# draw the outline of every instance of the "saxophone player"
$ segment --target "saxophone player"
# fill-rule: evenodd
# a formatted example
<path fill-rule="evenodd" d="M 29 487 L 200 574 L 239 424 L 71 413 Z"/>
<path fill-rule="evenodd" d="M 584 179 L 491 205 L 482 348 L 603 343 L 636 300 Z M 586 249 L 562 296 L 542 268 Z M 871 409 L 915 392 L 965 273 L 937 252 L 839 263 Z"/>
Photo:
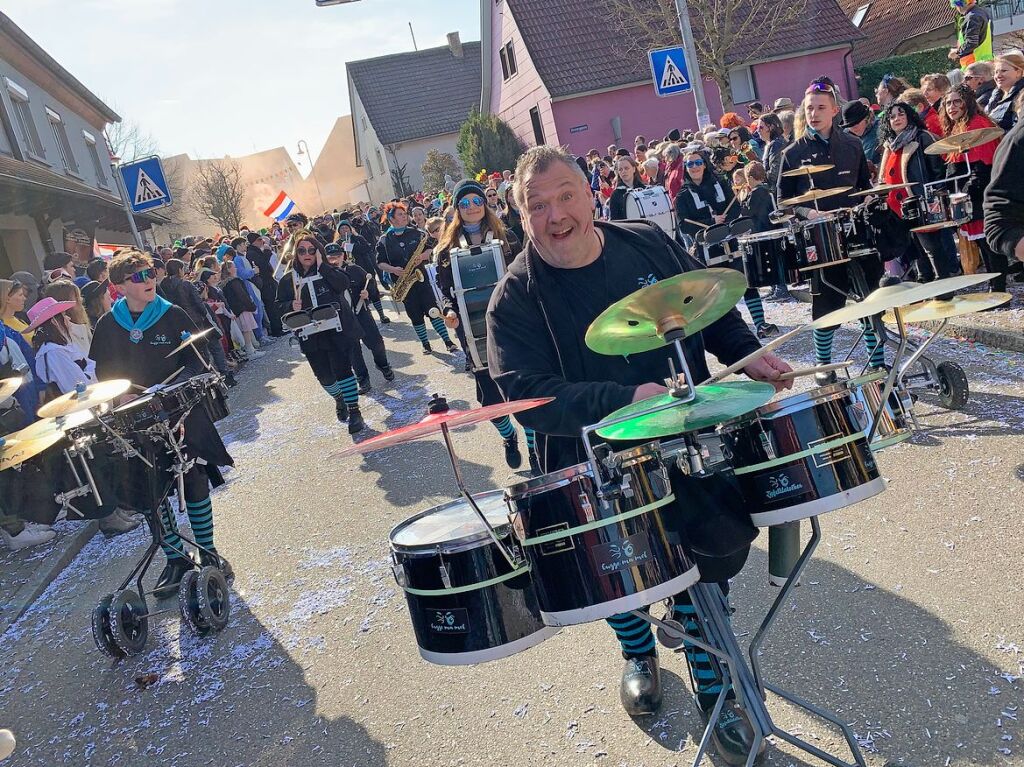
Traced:
<path fill-rule="evenodd" d="M 431 256 L 434 243 L 427 233 L 411 225 L 407 209 L 403 203 L 389 203 L 385 210 L 389 226 L 377 242 L 376 249 L 376 259 L 378 267 L 398 279 L 405 273 L 407 268 L 414 268 L 420 272 L 421 280 L 414 283 L 404 299 L 405 310 L 422 345 L 424 354 L 431 354 L 432 350 L 428 339 L 425 320 L 431 309 L 436 307 L 434 296 L 426 275 L 425 267 Z M 438 316 L 429 318 L 434 330 L 444 343 L 448 352 L 454 354 L 459 350 L 451 340 L 438 312 Z M 412 257 L 418 251 L 418 263 L 409 264 Z"/>

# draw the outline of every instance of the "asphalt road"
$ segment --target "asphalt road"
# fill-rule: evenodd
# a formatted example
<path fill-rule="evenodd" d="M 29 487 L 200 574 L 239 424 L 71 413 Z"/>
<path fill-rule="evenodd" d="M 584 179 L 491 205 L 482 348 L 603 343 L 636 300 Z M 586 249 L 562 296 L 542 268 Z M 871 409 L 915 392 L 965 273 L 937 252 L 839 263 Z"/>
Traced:
<path fill-rule="evenodd" d="M 402 595 L 394 583 L 388 561 L 388 531 L 402 519 L 455 496 L 455 488 L 438 438 L 360 458 L 334 459 L 330 454 L 351 441 L 297 350 L 278 342 L 265 359 L 252 364 L 232 396 L 232 416 L 221 424 L 237 466 L 215 498 L 216 540 L 237 571 L 231 624 L 217 637 L 198 639 L 185 632 L 174 612 L 153 618 L 148 652 L 114 664 L 95 651 L 88 618 L 95 601 L 115 587 L 145 545 L 141 530 L 110 542 L 95 538 L 30 611 L 0 639 L 0 727 L 12 727 L 20 743 L 11 765 L 341 766 L 414 765 L 688 765 L 701 727 L 688 695 L 683 658 L 662 651 L 666 699 L 660 715 L 634 722 L 620 709 L 617 688 L 622 659 L 604 622 L 568 629 L 528 652 L 487 665 L 451 669 L 430 665 L 418 657 Z M 764 651 L 767 678 L 841 714 L 857 733 L 869 765 L 1022 765 L 1024 602 L 1021 585 L 1024 456 L 1024 357 L 942 341 L 934 356 L 959 360 L 968 370 L 974 392 L 964 413 L 946 412 L 925 392 L 917 405 L 923 431 L 878 457 L 889 486 L 885 494 L 821 518 L 824 540 Z M 398 379 L 386 389 L 379 375 L 364 413 L 378 432 L 418 419 L 430 392 L 441 391 L 457 402 L 472 402 L 471 380 L 447 354 L 422 357 L 411 329 L 404 319 L 385 328 Z M 479 491 L 506 486 L 515 476 L 504 466 L 498 435 L 487 425 L 457 434 L 468 482 Z M 775 593 L 767 584 L 766 535 L 761 535 L 734 586 L 735 624 L 744 633 L 755 627 Z M 770 697 L 778 722 L 822 747 L 843 754 L 835 731 Z M 803 317 L 807 307 L 769 305 L 769 318 L 788 326 Z M 769 752 L 769 765 L 812 764 L 778 747 Z M 809 337 L 783 349 L 789 358 L 809 363 Z"/>

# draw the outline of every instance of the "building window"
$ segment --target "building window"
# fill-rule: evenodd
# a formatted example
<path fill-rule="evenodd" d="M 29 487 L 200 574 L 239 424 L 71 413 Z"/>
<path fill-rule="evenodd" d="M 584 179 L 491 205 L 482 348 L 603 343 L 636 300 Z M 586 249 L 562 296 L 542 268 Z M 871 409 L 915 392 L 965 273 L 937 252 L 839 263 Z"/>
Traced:
<path fill-rule="evenodd" d="M 530 109 L 530 115 L 535 143 L 538 146 L 545 145 L 545 140 L 539 108 L 536 106 Z"/>
<path fill-rule="evenodd" d="M 367 124 L 366 117 L 361 115 L 360 119 L 363 132 L 367 130 Z"/>
<path fill-rule="evenodd" d="M 372 179 L 374 177 L 374 173 L 372 165 L 368 157 L 364 157 L 364 165 L 366 168 L 368 173 L 368 177 Z"/>
<path fill-rule="evenodd" d="M 734 103 L 745 103 L 756 99 L 756 90 L 753 77 L 752 69 L 749 67 L 740 67 L 729 70 L 730 85 L 732 92 L 732 99 Z"/>
<path fill-rule="evenodd" d="M 501 48 L 499 53 L 503 76 L 503 80 L 507 80 L 518 73 L 513 45 L 513 41 L 510 41 Z"/>
<path fill-rule="evenodd" d="M 382 176 L 385 172 L 385 166 L 384 162 L 383 157 L 379 148 L 375 150 L 377 164 L 378 168 L 378 171 Z"/>
<path fill-rule="evenodd" d="M 46 156 L 31 112 L 29 97 L 27 91 L 8 78 L 4 78 L 13 106 L 14 121 L 18 132 L 18 137 L 29 154 L 41 159 Z"/>
<path fill-rule="evenodd" d="M 853 25 L 859 28 L 862 24 L 867 15 L 870 6 L 870 2 L 859 7 L 858 7 L 851 19 Z"/>
<path fill-rule="evenodd" d="M 72 151 L 65 125 L 61 116 L 50 108 L 46 108 L 47 119 L 50 125 L 65 171 L 71 174 L 78 174 L 79 168 Z"/>
<path fill-rule="evenodd" d="M 100 156 L 96 138 L 90 132 L 82 130 L 82 134 L 86 144 L 87 152 L 91 160 L 98 183 L 102 186 L 108 186 L 108 181 L 106 171 Z"/>

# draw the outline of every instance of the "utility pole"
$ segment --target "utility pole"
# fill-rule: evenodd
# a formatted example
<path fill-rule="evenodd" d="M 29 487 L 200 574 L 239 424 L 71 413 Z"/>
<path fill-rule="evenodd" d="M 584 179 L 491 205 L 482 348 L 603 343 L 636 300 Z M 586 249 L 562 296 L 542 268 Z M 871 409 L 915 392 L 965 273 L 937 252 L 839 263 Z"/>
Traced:
<path fill-rule="evenodd" d="M 137 247 L 141 252 L 144 248 L 144 244 L 139 231 L 136 225 L 129 200 L 129 194 L 125 186 L 118 167 L 116 163 L 109 139 L 104 131 L 104 138 L 108 154 L 110 158 L 110 166 L 126 215 L 131 231 Z"/>
<path fill-rule="evenodd" d="M 413 27 L 410 20 L 408 23 L 409 29 L 411 35 L 414 48 L 414 51 L 418 51 L 418 47 L 417 45 Z"/>
<path fill-rule="evenodd" d="M 703 129 L 712 124 L 710 118 L 703 88 L 703 79 L 701 74 L 688 12 L 687 0 L 674 0 L 679 20 L 679 26 L 686 58 L 687 68 L 691 80 L 697 115 L 698 128 Z"/>

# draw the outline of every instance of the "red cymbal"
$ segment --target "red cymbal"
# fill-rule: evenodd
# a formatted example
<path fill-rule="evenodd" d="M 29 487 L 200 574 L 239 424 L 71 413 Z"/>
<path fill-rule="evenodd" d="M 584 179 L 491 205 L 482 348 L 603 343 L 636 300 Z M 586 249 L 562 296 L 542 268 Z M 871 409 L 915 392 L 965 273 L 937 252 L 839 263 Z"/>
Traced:
<path fill-rule="evenodd" d="M 444 412 L 429 414 L 419 422 L 384 433 L 360 443 L 354 444 L 332 455 L 331 457 L 342 457 L 358 453 L 366 453 L 440 433 L 442 425 L 453 428 L 480 423 L 537 407 L 550 403 L 554 397 L 510 401 L 489 406 L 466 410 L 450 409 Z"/>

